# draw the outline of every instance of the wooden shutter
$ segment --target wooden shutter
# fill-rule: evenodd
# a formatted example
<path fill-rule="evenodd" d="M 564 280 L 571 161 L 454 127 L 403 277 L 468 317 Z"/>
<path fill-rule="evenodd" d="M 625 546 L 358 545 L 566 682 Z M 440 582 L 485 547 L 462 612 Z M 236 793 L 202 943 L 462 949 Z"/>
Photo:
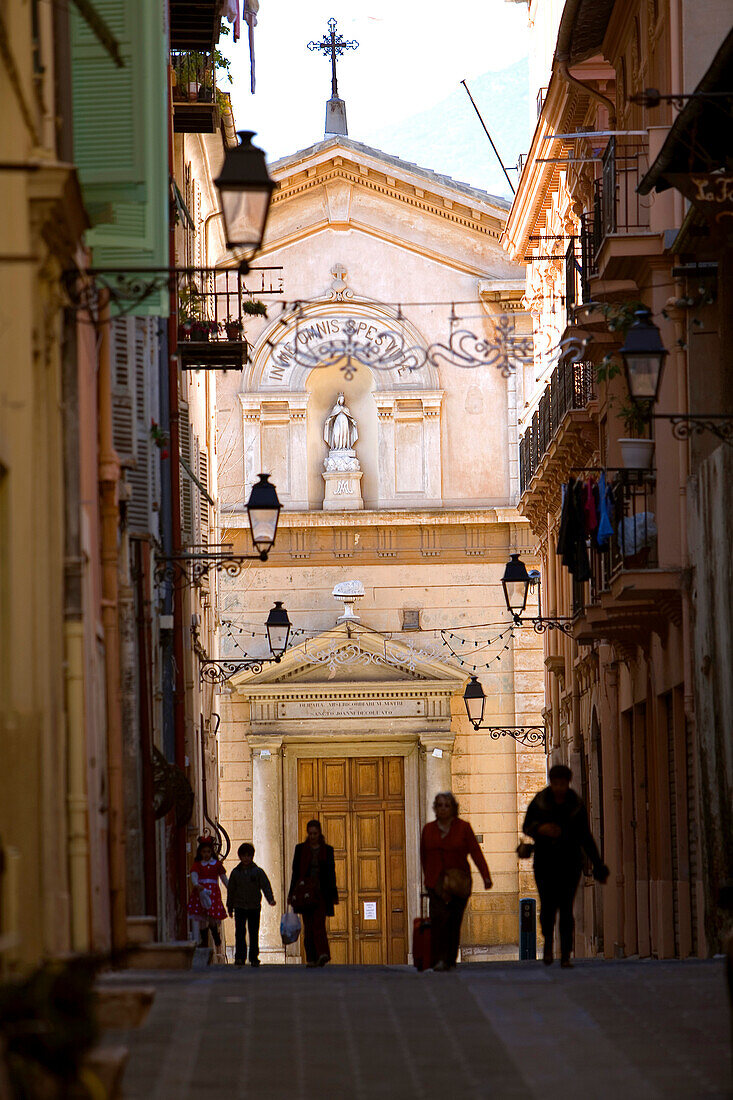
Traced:
<path fill-rule="evenodd" d="M 211 522 L 210 507 L 209 502 L 203 494 L 199 494 L 200 500 L 200 527 L 201 529 L 200 540 L 203 544 L 208 544 L 209 538 L 209 527 Z M 198 477 L 203 488 L 210 494 L 208 467 L 208 455 L 205 449 L 199 449 Z"/>
<path fill-rule="evenodd" d="M 193 503 L 192 482 L 184 466 L 180 464 L 181 532 L 183 544 L 190 544 L 194 541 L 193 530 Z M 189 467 L 191 467 L 191 429 L 188 414 L 188 405 L 181 403 L 179 413 L 180 454 Z"/>
<path fill-rule="evenodd" d="M 130 360 L 130 318 L 123 317 L 111 320 L 111 350 L 112 414 L 113 444 L 120 460 L 125 466 L 135 461 L 134 391 L 134 373 Z"/>
<path fill-rule="evenodd" d="M 155 349 L 152 330 L 152 322 L 137 318 L 132 323 L 133 346 L 132 367 L 134 374 L 134 398 L 135 464 L 128 472 L 127 481 L 133 492 L 127 506 L 127 526 L 131 534 L 146 535 L 150 533 L 151 519 L 151 454 L 149 393 L 151 380 L 150 375 L 155 366 Z"/>

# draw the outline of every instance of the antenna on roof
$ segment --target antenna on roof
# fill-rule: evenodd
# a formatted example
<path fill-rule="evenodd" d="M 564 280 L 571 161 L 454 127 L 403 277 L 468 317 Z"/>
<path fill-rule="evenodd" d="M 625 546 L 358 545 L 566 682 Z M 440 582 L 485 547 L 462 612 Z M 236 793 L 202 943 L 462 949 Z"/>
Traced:
<path fill-rule="evenodd" d="M 504 164 L 493 140 L 469 89 L 464 79 L 460 82 L 464 87 L 485 132 L 507 180 L 509 186 L 513 195 L 515 193 L 515 189 L 508 175 L 507 169 Z"/>

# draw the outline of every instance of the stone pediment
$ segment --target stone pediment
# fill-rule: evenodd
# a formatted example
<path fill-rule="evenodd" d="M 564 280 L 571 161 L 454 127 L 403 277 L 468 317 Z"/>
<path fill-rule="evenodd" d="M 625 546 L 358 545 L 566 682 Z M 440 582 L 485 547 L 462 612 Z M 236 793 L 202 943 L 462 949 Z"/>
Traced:
<path fill-rule="evenodd" d="M 331 693 L 336 691 L 353 692 L 365 687 L 389 691 L 417 688 L 440 694 L 450 694 L 463 688 L 466 678 L 465 673 L 433 653 L 433 648 L 417 644 L 412 646 L 364 628 L 342 624 L 313 638 L 309 638 L 290 648 L 280 663 L 266 665 L 262 672 L 245 672 L 235 675 L 229 682 L 237 694 L 248 696 L 269 694 L 272 688 L 279 693 L 290 688 L 297 693 L 310 687 L 324 689 Z"/>

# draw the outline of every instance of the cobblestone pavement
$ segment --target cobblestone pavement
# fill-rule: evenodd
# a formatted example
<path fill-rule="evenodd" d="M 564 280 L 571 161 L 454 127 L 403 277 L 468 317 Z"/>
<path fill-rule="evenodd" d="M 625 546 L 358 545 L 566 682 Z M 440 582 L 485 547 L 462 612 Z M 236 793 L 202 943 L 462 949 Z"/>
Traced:
<path fill-rule="evenodd" d="M 292 966 L 235 969 L 221 966 L 201 972 L 127 972 L 108 979 L 117 984 L 155 984 L 157 997 L 146 1023 L 134 1033 L 109 1033 L 107 1041 L 131 1047 L 124 1088 L 127 1100 L 217 1100 L 227 1098 L 310 1100 L 432 1098 L 622 1098 L 731 1097 L 730 1022 L 721 961 L 675 961 L 578 962 L 573 970 L 546 969 L 539 963 L 467 964 L 448 974 L 420 974 L 406 967 L 329 967 L 319 971 Z"/>

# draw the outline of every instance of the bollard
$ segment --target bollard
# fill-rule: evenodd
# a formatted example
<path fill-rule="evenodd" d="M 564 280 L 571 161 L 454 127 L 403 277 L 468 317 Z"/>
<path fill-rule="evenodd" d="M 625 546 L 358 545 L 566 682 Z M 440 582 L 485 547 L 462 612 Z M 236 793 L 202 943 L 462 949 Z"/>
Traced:
<path fill-rule="evenodd" d="M 537 943 L 536 924 L 536 899 L 529 897 L 520 899 L 519 924 L 519 960 L 535 960 Z"/>

